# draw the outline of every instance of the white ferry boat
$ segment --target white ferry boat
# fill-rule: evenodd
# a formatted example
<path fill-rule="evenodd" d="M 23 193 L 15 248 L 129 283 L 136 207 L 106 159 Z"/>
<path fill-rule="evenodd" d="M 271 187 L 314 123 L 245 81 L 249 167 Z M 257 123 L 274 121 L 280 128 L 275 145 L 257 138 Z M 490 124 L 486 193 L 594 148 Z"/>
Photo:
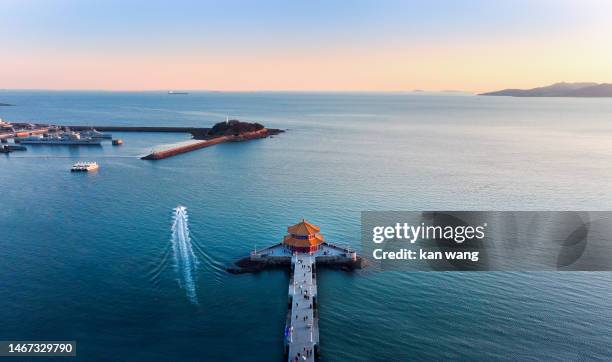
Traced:
<path fill-rule="evenodd" d="M 89 137 L 81 137 L 80 133 L 72 132 L 63 132 L 59 133 L 40 135 L 33 135 L 21 138 L 15 139 L 16 143 L 27 144 L 34 144 L 57 145 L 100 145 L 101 143 L 100 139 L 96 139 Z"/>
<path fill-rule="evenodd" d="M 99 169 L 99 165 L 95 162 L 77 162 L 72 166 L 71 171 L 74 172 L 86 172 L 95 171 Z"/>

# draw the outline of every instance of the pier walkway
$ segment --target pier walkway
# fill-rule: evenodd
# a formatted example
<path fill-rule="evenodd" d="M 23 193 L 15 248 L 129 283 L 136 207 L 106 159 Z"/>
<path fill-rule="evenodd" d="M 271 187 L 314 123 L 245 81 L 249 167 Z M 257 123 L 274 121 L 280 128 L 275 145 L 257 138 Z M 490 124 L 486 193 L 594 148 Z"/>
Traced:
<path fill-rule="evenodd" d="M 291 266 L 291 275 L 288 287 L 288 299 L 284 339 L 285 354 L 288 362 L 309 361 L 318 361 L 320 344 L 319 335 L 318 312 L 317 265 L 352 269 L 361 267 L 363 259 L 357 256 L 356 252 L 348 247 L 323 242 L 318 245 L 316 250 L 304 251 L 295 250 L 284 243 L 279 243 L 265 248 L 252 251 L 249 257 L 242 260 L 246 268 L 251 267 L 255 268 L 250 270 L 257 271 L 267 267 Z"/>
<path fill-rule="evenodd" d="M 318 319 L 316 315 L 316 300 L 317 292 L 315 266 L 315 256 L 309 253 L 294 253 L 292 259 L 293 277 L 289 286 L 289 299 L 292 303 L 290 315 L 287 327 L 288 361 L 315 361 L 315 348 L 319 340 Z"/>

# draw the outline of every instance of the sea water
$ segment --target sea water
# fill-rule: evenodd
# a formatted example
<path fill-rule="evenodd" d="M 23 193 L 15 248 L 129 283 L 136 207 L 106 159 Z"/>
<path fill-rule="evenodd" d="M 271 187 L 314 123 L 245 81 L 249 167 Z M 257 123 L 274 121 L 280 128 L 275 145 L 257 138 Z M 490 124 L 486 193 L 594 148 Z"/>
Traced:
<path fill-rule="evenodd" d="M 81 147 L 29 146 L 27 151 L 0 156 L 0 340 L 77 340 L 77 356 L 89 360 L 129 359 L 164 360 L 192 359 L 269 361 L 282 359 L 288 275 L 280 270 L 244 275 L 229 275 L 223 268 L 253 250 L 281 241 L 287 227 L 304 217 L 319 226 L 327 240 L 360 248 L 360 212 L 366 210 L 610 210 L 612 206 L 612 99 L 522 98 L 481 97 L 461 94 L 273 93 L 233 93 L 193 92 L 183 97 L 159 92 L 86 92 L 0 91 L 0 101 L 15 107 L 0 107 L 0 116 L 6 120 L 82 125 L 209 126 L 228 117 L 259 122 L 288 131 L 269 139 L 223 144 L 159 161 L 143 161 L 138 158 L 160 145 L 186 141 L 189 135 L 153 133 L 113 133 L 126 142 L 123 146 Z M 322 360 L 360 360 L 541 358 L 552 359 L 607 358 L 612 354 L 612 273 L 478 273 L 379 271 L 367 268 L 353 273 L 321 269 L 318 279 Z M 178 282 L 169 251 L 169 211 L 180 204 L 189 208 L 189 229 L 199 263 L 192 273 L 198 304 L 193 303 Z M 99 172 L 76 174 L 68 172 L 75 161 L 97 161 Z"/>

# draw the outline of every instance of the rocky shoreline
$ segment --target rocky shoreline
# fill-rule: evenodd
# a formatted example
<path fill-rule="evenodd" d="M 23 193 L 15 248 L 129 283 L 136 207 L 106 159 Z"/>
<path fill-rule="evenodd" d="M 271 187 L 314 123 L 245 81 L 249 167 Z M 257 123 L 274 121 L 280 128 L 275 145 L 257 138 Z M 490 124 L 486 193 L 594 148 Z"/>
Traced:
<path fill-rule="evenodd" d="M 204 134 L 194 135 L 194 139 L 204 139 L 202 140 L 212 139 L 220 137 L 228 137 L 228 140 L 233 141 L 240 141 L 266 137 L 282 133 L 285 130 L 277 129 L 272 129 L 264 127 L 262 124 L 255 122 L 252 123 L 248 122 L 244 122 L 237 120 L 229 120 L 227 121 L 217 123 Z"/>

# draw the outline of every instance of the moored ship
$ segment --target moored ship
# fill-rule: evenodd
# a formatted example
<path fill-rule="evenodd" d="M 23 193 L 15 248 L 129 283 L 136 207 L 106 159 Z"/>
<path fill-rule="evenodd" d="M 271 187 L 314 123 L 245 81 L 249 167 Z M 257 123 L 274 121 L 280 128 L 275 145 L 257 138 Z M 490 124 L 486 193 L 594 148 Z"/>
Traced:
<path fill-rule="evenodd" d="M 80 133 L 72 132 L 63 132 L 61 133 L 48 134 L 40 135 L 33 135 L 21 138 L 16 138 L 15 141 L 16 143 L 27 144 L 34 144 L 57 145 L 100 145 L 101 143 L 100 139 L 96 139 L 89 137 L 81 137 Z"/>
<path fill-rule="evenodd" d="M 15 151 L 25 151 L 28 149 L 24 146 L 18 145 L 3 145 L 1 146 L 0 147 L 0 153 L 9 153 Z"/>
<path fill-rule="evenodd" d="M 92 128 L 91 130 L 81 131 L 80 133 L 81 137 L 88 137 L 94 139 L 108 139 L 108 140 L 112 139 L 112 134 L 99 132 L 95 129 Z"/>

